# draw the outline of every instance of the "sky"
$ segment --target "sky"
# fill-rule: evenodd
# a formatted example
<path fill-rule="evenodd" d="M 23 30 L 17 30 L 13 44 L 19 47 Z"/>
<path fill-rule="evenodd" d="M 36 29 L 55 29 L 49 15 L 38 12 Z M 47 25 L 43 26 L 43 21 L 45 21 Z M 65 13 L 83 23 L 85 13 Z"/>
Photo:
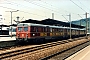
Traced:
<path fill-rule="evenodd" d="M 11 21 L 11 12 L 9 11 L 16 11 L 18 12 L 12 12 L 12 21 L 14 22 L 11 23 L 15 23 L 14 20 L 17 20 L 16 16 L 17 17 L 19 17 L 19 21 L 22 21 L 30 19 L 37 20 L 43 20 L 49 18 L 53 19 L 52 18 L 52 13 L 54 13 L 54 19 L 57 20 L 65 22 L 68 22 L 69 20 L 69 16 L 67 15 L 71 14 L 71 21 L 83 19 L 85 18 L 85 13 L 87 13 L 85 12 L 90 13 L 90 6 L 89 8 L 90 4 L 90 0 L 0 0 L 0 15 L 3 15 L 1 16 L 0 17 L 0 24 L 9 24 L 7 25 L 12 24 L 10 23 Z M 90 14 L 88 14 L 87 17 L 90 17 Z M 18 9 L 19 11 L 17 11 Z"/>

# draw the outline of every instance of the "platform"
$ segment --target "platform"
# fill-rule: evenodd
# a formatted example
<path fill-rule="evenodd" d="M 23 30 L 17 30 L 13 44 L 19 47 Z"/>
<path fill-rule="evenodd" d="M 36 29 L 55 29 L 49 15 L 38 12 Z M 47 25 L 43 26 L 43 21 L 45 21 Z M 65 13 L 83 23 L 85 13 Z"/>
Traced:
<path fill-rule="evenodd" d="M 90 45 L 86 47 L 73 55 L 66 59 L 64 60 L 90 60 Z"/>
<path fill-rule="evenodd" d="M 0 37 L 0 42 L 5 41 L 9 41 L 16 40 L 16 37 Z"/>

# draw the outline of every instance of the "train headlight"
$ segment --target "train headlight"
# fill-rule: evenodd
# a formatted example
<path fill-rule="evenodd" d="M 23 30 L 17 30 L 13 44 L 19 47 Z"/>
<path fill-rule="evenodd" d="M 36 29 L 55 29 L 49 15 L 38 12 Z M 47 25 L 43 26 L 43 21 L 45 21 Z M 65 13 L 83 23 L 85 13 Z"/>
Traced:
<path fill-rule="evenodd" d="M 32 35 L 35 36 L 35 34 Z"/>

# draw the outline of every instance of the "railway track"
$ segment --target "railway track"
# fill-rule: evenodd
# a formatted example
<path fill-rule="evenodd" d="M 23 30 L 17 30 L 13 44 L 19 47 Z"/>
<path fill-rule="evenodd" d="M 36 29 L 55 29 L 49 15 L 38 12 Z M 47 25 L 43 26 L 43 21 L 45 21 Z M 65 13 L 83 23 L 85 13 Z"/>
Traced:
<path fill-rule="evenodd" d="M 28 45 L 30 44 L 26 44 L 20 45 L 22 44 L 18 45 L 20 44 L 16 45 L 16 41 L 12 41 L 10 42 L 4 41 L 6 42 L 0 42 L 0 50 L 5 50 L 18 47 Z M 83 38 L 85 37 L 80 37 Z M 76 37 L 75 39 L 77 39 Z M 78 39 L 80 39 L 79 37 Z"/>
<path fill-rule="evenodd" d="M 64 44 L 62 45 L 66 44 L 67 46 L 67 43 L 74 42 L 75 41 L 76 43 L 77 39 L 73 39 L 75 40 L 64 40 L 56 42 L 49 43 L 45 44 L 42 44 L 37 46 L 25 48 L 23 46 L 23 49 L 19 49 L 15 50 L 12 51 L 12 50 L 5 52 L 1 52 L 0 55 L 0 59 L 7 59 L 5 60 L 12 59 L 21 59 L 21 57 L 23 54 L 26 55 L 24 54 L 29 55 L 26 53 L 31 53 L 36 52 L 36 51 L 46 49 L 51 48 L 55 46 L 61 45 Z M 79 38 L 79 40 L 81 39 L 83 38 Z M 64 49 L 65 51 L 68 47 L 65 49 Z M 83 43 L 82 41 L 80 44 Z M 84 42 L 86 42 L 85 40 Z M 30 54 L 32 55 L 34 54 Z M 69 46 L 69 48 L 70 48 L 70 47 Z M 35 54 L 36 54 L 37 53 L 35 53 Z M 19 57 L 19 55 L 20 55 L 20 56 Z M 17 56 L 18 56 L 18 57 L 17 58 Z M 23 57 L 23 59 L 24 59 L 24 58 Z"/>
<path fill-rule="evenodd" d="M 57 43 L 55 42 L 51 43 L 43 44 L 42 45 L 29 48 L 21 49 L 13 51 L 2 53 L 0 55 L 0 59 L 9 58 L 7 57 L 14 56 L 20 54 L 22 54 L 34 51 L 45 48 L 54 46 L 62 44 L 69 42 L 71 42 L 71 40 L 65 41 L 67 40 L 62 40 L 64 41 L 58 41 Z M 73 39 L 73 41 L 74 41 L 74 40 Z"/>
<path fill-rule="evenodd" d="M 41 60 L 46 60 L 44 59 L 49 60 L 67 60 L 67 58 L 79 51 L 88 46 L 89 44 L 90 46 L 90 41 L 86 42 L 82 44 L 76 46 L 66 50 L 62 52 L 59 52 L 50 56 L 44 58 Z"/>

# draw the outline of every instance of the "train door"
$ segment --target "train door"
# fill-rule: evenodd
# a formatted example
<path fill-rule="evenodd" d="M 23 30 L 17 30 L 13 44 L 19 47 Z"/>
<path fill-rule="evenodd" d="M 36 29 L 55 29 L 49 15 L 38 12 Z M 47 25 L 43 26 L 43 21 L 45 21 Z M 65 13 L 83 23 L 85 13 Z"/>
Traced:
<path fill-rule="evenodd" d="M 50 36 L 52 36 L 52 28 L 50 28 Z"/>
<path fill-rule="evenodd" d="M 68 28 L 67 30 L 67 36 L 71 35 L 70 34 L 70 30 Z"/>
<path fill-rule="evenodd" d="M 34 37 L 38 36 L 38 31 L 39 27 L 33 26 L 31 26 L 30 33 L 30 37 Z"/>
<path fill-rule="evenodd" d="M 47 25 L 47 36 L 50 36 L 50 29 Z"/>
<path fill-rule="evenodd" d="M 67 37 L 67 29 L 65 29 L 64 32 L 64 36 Z"/>
<path fill-rule="evenodd" d="M 60 31 L 60 35 L 63 36 L 63 29 L 61 27 Z"/>

